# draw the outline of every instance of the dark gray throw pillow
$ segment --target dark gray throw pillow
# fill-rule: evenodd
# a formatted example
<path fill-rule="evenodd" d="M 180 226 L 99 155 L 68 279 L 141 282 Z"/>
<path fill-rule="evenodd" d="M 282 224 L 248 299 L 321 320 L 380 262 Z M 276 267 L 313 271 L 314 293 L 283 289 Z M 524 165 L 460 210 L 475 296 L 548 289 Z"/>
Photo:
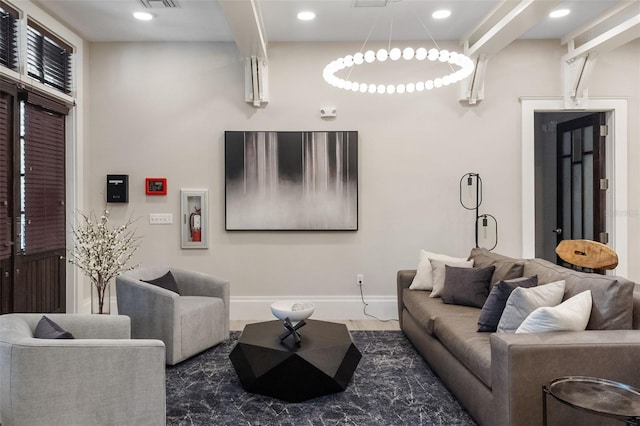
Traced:
<path fill-rule="evenodd" d="M 166 274 L 158 278 L 150 280 L 141 280 L 144 282 L 155 285 L 174 292 L 180 294 L 175 278 L 170 270 Z"/>
<path fill-rule="evenodd" d="M 34 338 L 47 339 L 74 339 L 73 335 L 65 330 L 53 321 L 47 317 L 43 316 L 37 325 L 34 334 Z"/>
<path fill-rule="evenodd" d="M 482 308 L 478 321 L 478 332 L 495 332 L 511 292 L 518 287 L 523 287 L 527 288 L 537 286 L 537 275 L 530 277 L 524 277 L 508 280 L 503 280 L 496 283 L 493 287 Z"/>
<path fill-rule="evenodd" d="M 446 265 L 445 270 L 445 280 L 442 297 L 444 303 L 471 306 L 481 308 L 484 304 L 489 293 L 489 288 L 491 277 L 496 267 L 492 266 L 481 268 L 462 268 Z"/>

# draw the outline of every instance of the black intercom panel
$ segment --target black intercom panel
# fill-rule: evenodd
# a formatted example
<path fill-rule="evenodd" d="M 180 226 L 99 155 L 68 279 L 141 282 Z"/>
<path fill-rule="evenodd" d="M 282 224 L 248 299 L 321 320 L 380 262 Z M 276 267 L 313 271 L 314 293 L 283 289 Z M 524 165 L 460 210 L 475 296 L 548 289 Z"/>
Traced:
<path fill-rule="evenodd" d="M 107 177 L 107 197 L 106 201 L 110 203 L 128 203 L 128 175 L 117 174 L 108 174 Z"/>

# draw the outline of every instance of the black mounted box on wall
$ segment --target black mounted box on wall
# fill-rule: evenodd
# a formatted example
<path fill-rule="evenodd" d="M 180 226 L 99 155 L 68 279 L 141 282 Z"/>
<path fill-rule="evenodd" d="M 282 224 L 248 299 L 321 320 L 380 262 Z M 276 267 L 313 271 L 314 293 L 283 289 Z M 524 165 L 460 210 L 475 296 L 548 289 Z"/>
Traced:
<path fill-rule="evenodd" d="M 128 175 L 124 175 L 108 174 L 107 177 L 107 196 L 106 202 L 111 203 L 128 203 Z"/>

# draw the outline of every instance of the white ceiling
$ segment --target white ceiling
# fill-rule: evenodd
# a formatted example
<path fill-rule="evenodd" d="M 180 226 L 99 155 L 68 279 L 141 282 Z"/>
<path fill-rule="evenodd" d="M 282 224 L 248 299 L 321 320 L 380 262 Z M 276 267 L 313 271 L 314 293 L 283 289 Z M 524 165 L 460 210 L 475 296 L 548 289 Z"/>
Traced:
<path fill-rule="evenodd" d="M 395 0 L 386 7 L 354 7 L 354 0 L 263 0 L 259 2 L 268 41 L 302 41 L 306 42 L 323 41 L 408 40 L 432 39 L 439 40 L 459 40 L 482 21 L 485 16 L 504 1 L 492 0 Z M 147 22 L 136 21 L 132 16 L 132 12 L 145 9 L 139 0 L 36 0 L 37 4 L 87 40 L 94 42 L 129 41 L 235 41 L 223 9 L 217 0 L 177 0 L 179 8 L 154 7 L 150 11 L 157 16 L 154 20 Z M 557 8 L 568 8 L 572 11 L 567 17 L 556 19 L 545 17 L 519 38 L 529 39 L 559 39 L 579 27 L 589 23 L 621 1 L 615 0 L 580 0 L 560 2 Z M 451 18 L 435 21 L 430 14 L 441 7 L 452 10 Z M 297 21 L 296 14 L 302 10 L 313 10 L 317 18 L 310 22 Z M 255 23 L 247 19 L 247 32 L 255 28 Z M 232 2 L 247 2 L 251 0 L 226 0 Z M 640 6 L 640 0 L 632 0 Z"/>

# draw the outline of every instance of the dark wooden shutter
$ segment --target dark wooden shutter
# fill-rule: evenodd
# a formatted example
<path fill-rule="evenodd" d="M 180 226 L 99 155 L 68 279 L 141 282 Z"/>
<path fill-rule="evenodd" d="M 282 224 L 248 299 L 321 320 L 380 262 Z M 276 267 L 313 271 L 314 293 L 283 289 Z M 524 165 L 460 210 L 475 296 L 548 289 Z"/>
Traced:
<path fill-rule="evenodd" d="M 0 65 L 15 70 L 17 69 L 17 32 L 18 12 L 4 3 L 0 1 Z"/>
<path fill-rule="evenodd" d="M 65 117 L 63 113 L 53 112 L 37 105 L 25 103 L 25 198 L 24 202 L 25 210 L 25 254 L 31 254 L 65 248 Z"/>
<path fill-rule="evenodd" d="M 44 84 L 68 94 L 71 92 L 71 64 L 72 48 L 56 37 L 41 27 L 29 20 L 27 32 L 27 70 L 29 75 Z"/>
<path fill-rule="evenodd" d="M 11 257 L 12 250 L 11 243 L 13 239 L 12 230 L 12 215 L 10 210 L 13 204 L 11 199 L 12 195 L 11 189 L 14 181 L 13 176 L 13 158 L 12 151 L 13 141 L 11 135 L 12 122 L 11 122 L 10 99 L 8 95 L 0 92 L 0 260 L 5 260 Z"/>

